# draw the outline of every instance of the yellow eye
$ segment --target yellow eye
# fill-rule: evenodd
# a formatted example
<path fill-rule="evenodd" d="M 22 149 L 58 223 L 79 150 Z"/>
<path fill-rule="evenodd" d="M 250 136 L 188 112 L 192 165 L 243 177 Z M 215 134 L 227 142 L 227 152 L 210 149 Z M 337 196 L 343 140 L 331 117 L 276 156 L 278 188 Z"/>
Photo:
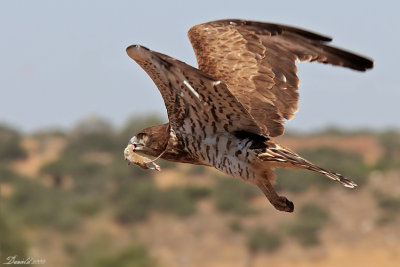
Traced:
<path fill-rule="evenodd" d="M 137 138 L 142 141 L 145 141 L 146 137 L 146 134 L 141 133 L 137 135 Z"/>

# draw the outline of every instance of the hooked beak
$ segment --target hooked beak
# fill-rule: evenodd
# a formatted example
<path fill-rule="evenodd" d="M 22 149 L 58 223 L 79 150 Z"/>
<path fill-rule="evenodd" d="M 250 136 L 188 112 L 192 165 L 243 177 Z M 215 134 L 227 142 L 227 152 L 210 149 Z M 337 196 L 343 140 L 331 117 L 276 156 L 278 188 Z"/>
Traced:
<path fill-rule="evenodd" d="M 143 148 L 143 145 L 140 143 L 138 141 L 136 137 L 137 136 L 135 136 L 131 138 L 129 142 L 129 145 L 130 143 L 132 149 L 134 150 L 132 151 L 138 151 L 143 150 L 140 148 Z"/>

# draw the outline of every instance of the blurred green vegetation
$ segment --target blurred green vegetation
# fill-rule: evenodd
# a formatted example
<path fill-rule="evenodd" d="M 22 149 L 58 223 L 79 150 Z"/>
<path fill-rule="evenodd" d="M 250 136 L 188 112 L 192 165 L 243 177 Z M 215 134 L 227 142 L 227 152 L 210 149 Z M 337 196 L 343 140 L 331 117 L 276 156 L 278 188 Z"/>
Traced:
<path fill-rule="evenodd" d="M 308 247 L 311 246 L 318 245 L 320 241 L 318 235 L 321 228 L 328 222 L 329 218 L 329 214 L 321 207 L 312 203 L 308 203 L 303 205 L 300 209 L 296 219 L 292 222 L 287 224 L 285 227 L 286 232 L 298 240 L 302 246 Z"/>
<path fill-rule="evenodd" d="M 131 186 L 123 187 L 117 194 L 119 195 L 114 197 L 116 209 L 115 214 L 115 219 L 122 223 L 129 223 L 146 219 L 150 211 L 154 209 L 157 205 L 159 195 L 159 190 L 155 187 L 153 183 L 145 182 L 133 184 Z"/>
<path fill-rule="evenodd" d="M 186 190 L 181 187 L 173 187 L 165 190 L 161 192 L 160 197 L 158 204 L 158 209 L 162 212 L 167 213 L 171 213 L 182 217 L 186 217 L 192 214 L 196 211 L 195 203 L 196 199 L 190 197 Z"/>
<path fill-rule="evenodd" d="M 144 217 L 153 204 L 146 201 L 153 195 L 147 196 L 144 181 L 151 178 L 153 173 L 145 171 L 139 168 L 127 165 L 123 158 L 123 150 L 130 138 L 141 127 L 149 126 L 158 120 L 154 118 L 149 120 L 140 120 L 137 125 L 133 119 L 121 131 L 116 132 L 110 124 L 103 120 L 94 118 L 89 118 L 79 123 L 70 133 L 66 135 L 42 132 L 35 135 L 41 145 L 44 140 L 55 136 L 67 139 L 67 145 L 57 159 L 42 166 L 37 177 L 29 178 L 17 174 L 4 164 L 0 165 L 0 182 L 3 188 L 5 184 L 12 192 L 8 197 L 1 196 L 1 212 L 0 217 L 1 245 L 2 255 L 17 255 L 22 258 L 29 247 L 29 242 L 23 239 L 25 229 L 37 230 L 44 229 L 64 234 L 74 231 L 78 231 L 85 219 L 107 210 L 112 205 L 121 220 L 126 220 Z M 195 210 L 193 201 L 202 197 L 205 193 L 201 190 L 193 189 L 183 190 L 179 189 L 175 192 L 163 192 L 162 197 L 156 197 L 158 209 L 184 216 L 190 215 Z M 148 258 L 144 253 L 145 249 L 140 244 L 101 259 L 92 254 L 87 261 L 89 265 L 79 264 L 79 266 L 109 266 L 119 262 L 118 266 L 150 266 Z M 0 126 L 0 163 L 4 163 L 19 159 L 24 159 L 27 155 L 21 146 L 21 136 L 17 131 L 5 126 Z M 159 192 L 151 181 L 146 183 L 148 188 L 153 188 L 156 196 Z M 69 244 L 67 251 L 75 251 L 75 244 Z M 191 199 L 186 206 L 179 204 L 187 199 Z M 98 263 L 93 259 L 97 257 Z M 165 164 L 170 166 L 174 164 Z"/>
<path fill-rule="evenodd" d="M 258 227 L 248 232 L 247 237 L 247 245 L 249 250 L 253 252 L 262 251 L 263 251 L 269 252 L 277 250 L 282 244 L 281 236 L 275 233 L 269 232 L 263 228 L 259 227 Z"/>
<path fill-rule="evenodd" d="M 156 211 L 173 214 L 183 218 L 193 214 L 196 210 L 196 201 L 210 194 L 210 189 L 199 187 L 190 186 L 186 187 L 173 187 L 163 190 L 158 189 L 152 182 L 138 182 L 129 187 L 120 188 L 124 191 L 119 191 L 113 198 L 115 201 L 116 208 L 115 217 L 118 222 L 123 223 L 132 223 L 146 219 L 152 211 Z"/>
<path fill-rule="evenodd" d="M 21 137 L 17 130 L 14 129 L 5 125 L 0 125 L 0 162 L 8 162 L 13 160 L 22 159 L 26 157 L 27 156 L 26 152 L 21 146 Z"/>
<path fill-rule="evenodd" d="M 144 170 L 136 166 L 128 166 L 123 157 L 123 150 L 130 138 L 143 128 L 162 123 L 159 118 L 153 116 L 146 118 L 131 118 L 122 129 L 117 129 L 102 119 L 90 118 L 83 120 L 71 131 L 67 133 L 42 132 L 33 136 L 41 141 L 55 136 L 63 138 L 67 141 L 66 147 L 56 159 L 43 165 L 34 177 L 26 177 L 15 172 L 10 163 L 27 157 L 27 153 L 21 146 L 22 135 L 8 126 L 0 126 L 0 185 L 9 187 L 11 193 L 0 195 L 0 234 L 2 255 L 18 255 L 22 257 L 29 251 L 31 239 L 24 233 L 38 231 L 48 231 L 64 237 L 80 233 L 85 222 L 104 216 L 118 227 L 134 229 L 139 223 L 147 220 L 152 213 L 161 213 L 174 216 L 178 219 L 184 219 L 197 213 L 198 201 L 206 200 L 214 204 L 217 211 L 228 217 L 227 226 L 231 231 L 243 236 L 250 251 L 273 251 L 282 246 L 284 238 L 291 236 L 307 247 L 319 244 L 319 233 L 329 221 L 330 216 L 323 208 L 313 204 L 304 204 L 288 224 L 284 224 L 281 231 L 274 233 L 266 230 L 264 226 L 246 229 L 245 216 L 257 216 L 259 211 L 252 205 L 252 200 L 264 194 L 256 187 L 236 178 L 224 178 L 211 172 L 204 166 L 190 166 L 182 175 L 188 179 L 192 176 L 215 176 L 215 183 L 207 186 L 175 186 L 162 189 L 156 186 L 153 179 L 156 172 Z M 383 171 L 400 169 L 400 133 L 395 131 L 387 131 L 375 135 L 384 149 L 384 156 L 374 165 L 367 165 L 359 154 L 324 147 L 313 149 L 298 151 L 300 155 L 324 168 L 343 174 L 362 186 L 367 184 L 369 174 L 372 170 Z M 71 259 L 70 266 L 153 266 L 157 263 L 151 257 L 148 248 L 136 241 L 127 246 L 118 246 L 113 237 L 101 237 L 83 242 L 64 241 L 64 251 Z M 320 174 L 304 170 L 278 169 L 277 174 L 277 190 L 286 190 L 300 194 L 312 188 L 323 193 L 338 185 L 334 182 Z M 380 225 L 396 222 L 400 213 L 400 198 L 379 192 L 374 195 L 382 215 L 377 219 Z M 175 168 L 177 164 L 160 160 L 161 168 Z M 344 136 L 349 134 L 332 129 L 327 134 Z"/>
<path fill-rule="evenodd" d="M 247 215 L 252 214 L 257 211 L 249 205 L 249 200 L 261 194 L 258 188 L 251 185 L 239 179 L 233 178 L 216 178 L 218 179 L 214 189 L 214 198 L 216 207 L 218 211 L 225 212 L 229 212 L 233 213 L 237 215 Z"/>
<path fill-rule="evenodd" d="M 244 228 L 242 224 L 239 220 L 234 220 L 230 222 L 229 225 L 230 230 L 234 232 L 243 232 Z"/>
<path fill-rule="evenodd" d="M 200 175 L 204 175 L 206 173 L 207 167 L 200 165 L 191 165 L 187 172 L 187 175 L 193 176 Z"/>
<path fill-rule="evenodd" d="M 9 256 L 20 255 L 18 256 L 25 257 L 26 255 L 27 247 L 27 243 L 23 236 L 20 230 L 20 226 L 9 220 L 7 213 L 0 212 L 0 235 L 1 239 L 0 244 L 0 259 L 1 263 L 7 262 L 6 258 Z"/>
<path fill-rule="evenodd" d="M 377 164 L 376 169 L 382 170 L 395 169 L 400 169 L 400 132 L 392 130 L 388 130 L 378 135 L 379 140 L 384 149 L 384 154 Z"/>
<path fill-rule="evenodd" d="M 135 242 L 134 241 L 129 245 L 121 247 L 119 246 L 115 246 L 115 242 L 109 234 L 101 233 L 96 237 L 85 245 L 70 243 L 66 243 L 64 246 L 65 251 L 71 256 L 70 266 L 95 267 L 109 267 L 113 266 L 124 267 L 144 267 L 157 266 L 155 261 L 150 256 L 146 247 Z"/>
<path fill-rule="evenodd" d="M 386 194 L 379 191 L 376 191 L 374 194 L 378 205 L 381 210 L 381 214 L 377 220 L 378 224 L 383 225 L 396 222 L 400 214 L 400 197 L 398 196 L 396 197 L 389 194 Z"/>
<path fill-rule="evenodd" d="M 1 176 L 0 182 L 6 182 L 14 188 L 13 194 L 3 201 L 3 210 L 5 214 L 9 214 L 9 218 L 21 224 L 31 227 L 52 227 L 57 230 L 62 231 L 69 231 L 75 229 L 78 225 L 83 216 L 92 215 L 100 209 L 101 203 L 96 202 L 96 199 L 90 198 L 86 196 L 79 197 L 72 191 L 64 190 L 57 187 L 49 187 L 37 181 L 18 175 L 12 171 L 3 167 L 0 170 L 0 174 L 6 174 L 6 176 Z"/>
<path fill-rule="evenodd" d="M 126 248 L 125 248 L 119 252 L 114 255 L 105 256 L 96 261 L 95 267 L 114 267 L 116 266 L 121 267 L 150 267 L 155 266 L 155 261 L 150 259 L 147 249 L 143 246 L 139 245 L 132 245 Z"/>

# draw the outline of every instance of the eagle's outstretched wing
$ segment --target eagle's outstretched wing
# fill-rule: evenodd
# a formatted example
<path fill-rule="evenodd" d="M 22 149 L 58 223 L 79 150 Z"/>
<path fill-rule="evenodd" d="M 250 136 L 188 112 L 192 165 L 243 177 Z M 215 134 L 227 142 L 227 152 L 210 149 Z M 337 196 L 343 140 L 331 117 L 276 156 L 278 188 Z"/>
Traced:
<path fill-rule="evenodd" d="M 167 111 L 171 127 L 178 134 L 184 138 L 189 135 L 205 135 L 206 131 L 212 134 L 225 132 L 242 131 L 246 131 L 262 135 L 266 134 L 266 127 L 260 127 L 248 112 L 233 95 L 227 88 L 226 84 L 209 76 L 203 72 L 169 56 L 150 50 L 142 46 L 134 45 L 127 48 L 127 54 L 139 64 L 148 74 L 157 86 L 163 98 Z"/>
<path fill-rule="evenodd" d="M 188 33 L 189 38 L 195 51 L 200 70 L 215 78 L 225 82 L 232 93 L 244 106 L 259 125 L 266 126 L 270 136 L 280 136 L 284 130 L 283 124 L 285 119 L 291 119 L 297 110 L 298 94 L 297 90 L 299 81 L 296 74 L 297 70 L 295 64 L 295 60 L 306 61 L 314 61 L 347 67 L 359 71 L 364 71 L 372 67 L 374 63 L 370 59 L 327 45 L 331 38 L 297 28 L 276 24 L 239 20 L 219 20 L 198 25 L 191 28 Z"/>

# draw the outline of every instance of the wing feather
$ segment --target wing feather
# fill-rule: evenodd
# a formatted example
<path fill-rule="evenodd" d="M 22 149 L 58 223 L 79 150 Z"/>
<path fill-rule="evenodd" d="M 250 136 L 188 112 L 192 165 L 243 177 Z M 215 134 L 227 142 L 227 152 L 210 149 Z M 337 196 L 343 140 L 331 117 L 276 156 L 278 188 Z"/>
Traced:
<path fill-rule="evenodd" d="M 227 84 L 230 90 L 259 124 L 267 127 L 269 135 L 274 136 L 282 135 L 284 129 L 283 124 L 285 119 L 291 119 L 297 110 L 299 80 L 297 76 L 296 60 L 305 61 L 316 61 L 345 67 L 360 71 L 372 68 L 373 63 L 370 59 L 327 45 L 332 38 L 289 26 L 251 21 L 237 20 L 221 20 L 202 24 L 193 27 L 189 30 L 188 35 L 196 55 L 200 70 Z"/>
<path fill-rule="evenodd" d="M 201 131 L 220 132 L 244 130 L 253 133 L 261 135 L 266 135 L 266 128 L 257 124 L 255 120 L 236 98 L 228 89 L 226 84 L 211 77 L 207 74 L 180 61 L 163 54 L 148 49 L 142 46 L 134 45 L 127 48 L 127 54 L 133 59 L 147 72 L 158 88 L 163 98 L 167 111 L 171 127 L 182 136 L 195 135 L 199 135 Z"/>

